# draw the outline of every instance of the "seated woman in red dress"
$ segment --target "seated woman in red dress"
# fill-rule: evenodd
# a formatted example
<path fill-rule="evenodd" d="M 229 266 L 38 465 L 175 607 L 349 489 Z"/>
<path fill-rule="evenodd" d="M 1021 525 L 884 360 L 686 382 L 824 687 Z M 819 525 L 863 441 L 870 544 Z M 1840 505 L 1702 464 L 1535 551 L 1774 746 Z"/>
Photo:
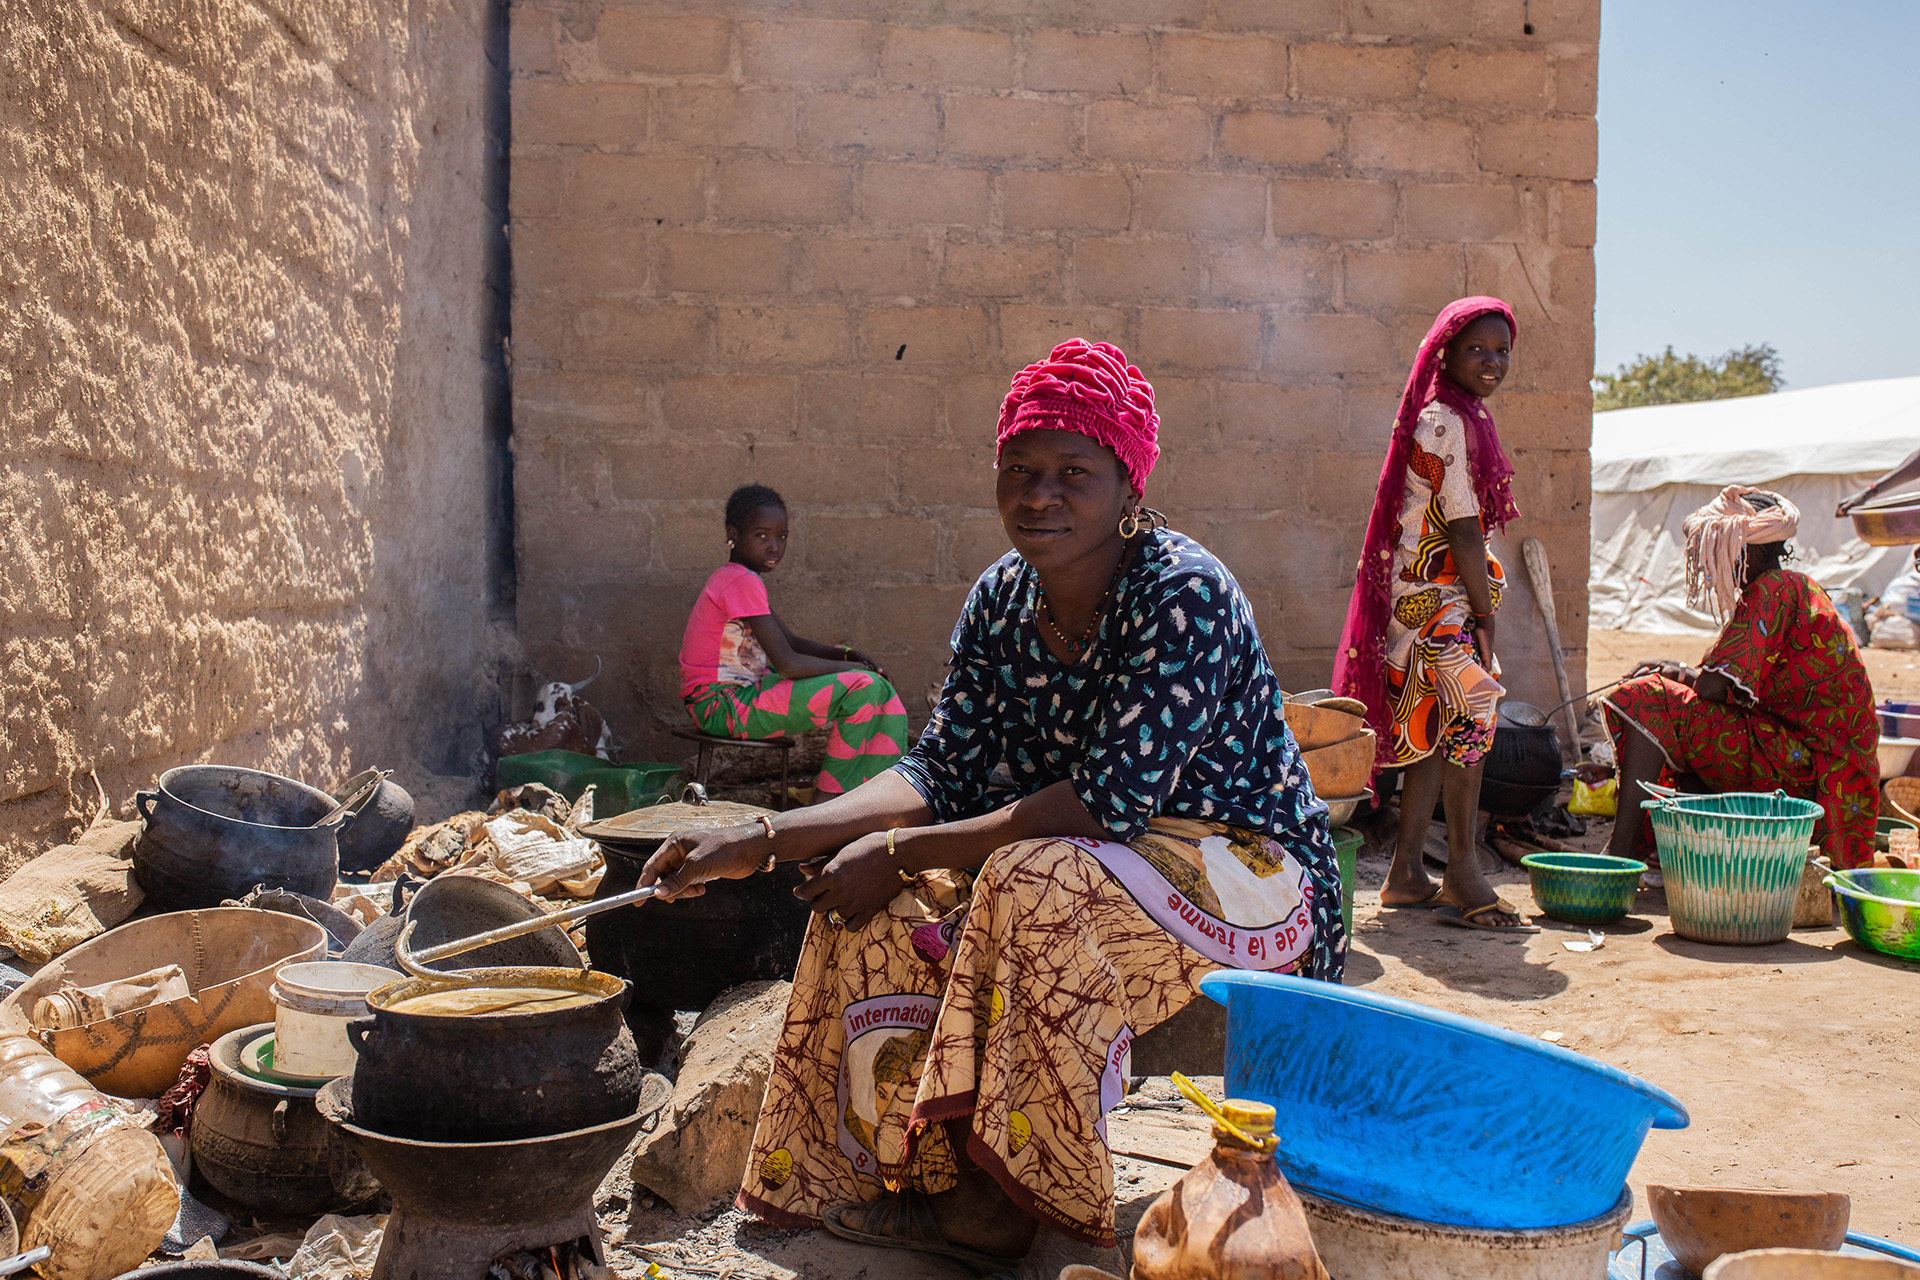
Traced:
<path fill-rule="evenodd" d="M 1877 731 L 1872 692 L 1853 634 L 1821 587 L 1805 575 L 1782 567 L 1800 515 L 1792 503 L 1776 494 L 1735 484 L 1685 521 L 1690 602 L 1705 596 L 1726 622 L 1698 669 L 1669 662 L 1646 662 L 1603 704 L 1619 766 L 1619 813 L 1608 851 L 1617 856 L 1647 858 L 1653 851 L 1650 826 L 1640 813 L 1641 782 L 1660 780 L 1698 792 L 1781 791 L 1822 805 L 1814 836 L 1838 869 L 1870 862 L 1877 811 Z"/>

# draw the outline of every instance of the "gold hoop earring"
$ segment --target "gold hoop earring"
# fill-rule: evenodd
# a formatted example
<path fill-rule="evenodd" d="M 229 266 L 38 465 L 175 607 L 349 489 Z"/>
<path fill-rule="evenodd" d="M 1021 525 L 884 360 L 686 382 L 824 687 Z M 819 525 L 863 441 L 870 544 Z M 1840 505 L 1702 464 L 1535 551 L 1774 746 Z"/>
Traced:
<path fill-rule="evenodd" d="M 1119 520 L 1118 530 L 1123 540 L 1130 540 L 1140 532 L 1142 525 L 1141 517 L 1138 512 L 1128 512 Z"/>

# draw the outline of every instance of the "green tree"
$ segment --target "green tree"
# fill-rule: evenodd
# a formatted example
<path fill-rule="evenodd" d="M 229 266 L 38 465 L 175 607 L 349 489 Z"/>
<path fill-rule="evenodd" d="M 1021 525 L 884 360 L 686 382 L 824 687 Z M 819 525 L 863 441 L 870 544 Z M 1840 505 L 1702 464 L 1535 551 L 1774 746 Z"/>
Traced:
<path fill-rule="evenodd" d="M 1709 361 L 1690 353 L 1678 357 L 1670 344 L 1660 356 L 1641 355 L 1612 374 L 1596 374 L 1594 381 L 1594 410 L 1601 411 L 1629 407 L 1733 398 L 1777 392 L 1784 383 L 1780 354 L 1768 343 L 1729 351 Z"/>

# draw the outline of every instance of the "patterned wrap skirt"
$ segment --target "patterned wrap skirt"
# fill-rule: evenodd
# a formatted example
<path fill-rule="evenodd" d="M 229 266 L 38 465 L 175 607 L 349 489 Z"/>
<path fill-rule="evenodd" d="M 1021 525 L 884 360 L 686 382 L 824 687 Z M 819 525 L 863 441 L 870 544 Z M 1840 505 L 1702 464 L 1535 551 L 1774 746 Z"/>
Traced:
<path fill-rule="evenodd" d="M 1103 1245 L 1114 1244 L 1113 1177 L 1104 1116 L 1123 1097 L 1134 1039 L 1186 1006 L 1205 973 L 1228 966 L 1339 980 L 1347 951 L 1330 842 L 1317 838 L 1300 857 L 1264 835 L 1214 824 L 1158 819 L 1130 844 L 1071 838 L 1024 841 L 998 850 L 974 878 L 955 872 L 926 872 L 859 933 L 837 931 L 816 915 L 806 942 L 738 1203 L 742 1209 L 783 1227 L 817 1225 L 825 1209 L 910 1185 L 934 1193 L 953 1186 L 958 1168 L 944 1121 L 968 1116 L 966 1152 L 1021 1208 L 1063 1232 Z"/>

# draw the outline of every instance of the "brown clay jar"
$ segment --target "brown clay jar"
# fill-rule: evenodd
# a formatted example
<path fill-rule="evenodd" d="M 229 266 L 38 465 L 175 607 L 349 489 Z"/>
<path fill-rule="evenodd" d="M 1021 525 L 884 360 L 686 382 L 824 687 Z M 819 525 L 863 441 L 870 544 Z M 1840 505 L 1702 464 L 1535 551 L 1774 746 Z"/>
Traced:
<path fill-rule="evenodd" d="M 1135 1232 L 1132 1280 L 1327 1280 L 1318 1258 L 1301 1205 L 1269 1151 L 1276 1112 L 1267 1104 L 1229 1100 L 1220 1107 L 1223 1116 L 1258 1147 L 1215 1123 L 1216 1149 L 1150 1206 Z"/>

